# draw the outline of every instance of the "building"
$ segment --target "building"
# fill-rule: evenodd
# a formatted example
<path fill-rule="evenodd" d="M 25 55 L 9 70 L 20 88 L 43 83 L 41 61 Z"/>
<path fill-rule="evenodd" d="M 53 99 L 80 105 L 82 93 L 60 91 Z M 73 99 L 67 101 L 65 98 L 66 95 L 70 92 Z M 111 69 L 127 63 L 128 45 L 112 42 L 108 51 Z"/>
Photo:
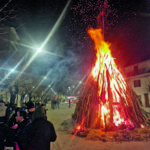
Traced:
<path fill-rule="evenodd" d="M 141 101 L 143 109 L 148 112 L 150 112 L 150 58 L 149 60 L 143 61 L 129 66 L 124 68 L 124 72 L 128 82 L 131 87 L 135 92 Z"/>

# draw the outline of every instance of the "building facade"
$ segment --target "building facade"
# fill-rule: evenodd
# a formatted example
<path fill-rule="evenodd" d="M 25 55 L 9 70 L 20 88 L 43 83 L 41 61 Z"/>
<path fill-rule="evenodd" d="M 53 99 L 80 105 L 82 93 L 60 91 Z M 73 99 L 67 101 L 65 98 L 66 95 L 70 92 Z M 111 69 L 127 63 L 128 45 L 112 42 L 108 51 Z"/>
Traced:
<path fill-rule="evenodd" d="M 141 101 L 143 109 L 148 112 L 150 112 L 150 58 L 149 60 L 143 61 L 139 63 L 134 64 L 124 68 L 124 72 L 126 77 L 126 79 L 128 82 L 130 86 L 137 95 Z"/>

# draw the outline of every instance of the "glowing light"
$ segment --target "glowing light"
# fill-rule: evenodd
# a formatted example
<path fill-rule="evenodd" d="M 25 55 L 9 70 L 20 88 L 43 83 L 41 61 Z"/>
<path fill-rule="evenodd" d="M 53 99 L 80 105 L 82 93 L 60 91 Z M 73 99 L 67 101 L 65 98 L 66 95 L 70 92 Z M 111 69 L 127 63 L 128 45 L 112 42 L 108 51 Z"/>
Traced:
<path fill-rule="evenodd" d="M 16 69 L 11 69 L 11 72 L 14 72 L 15 70 Z"/>
<path fill-rule="evenodd" d="M 42 48 L 39 48 L 37 51 L 37 53 L 41 53 L 42 52 Z"/>
<path fill-rule="evenodd" d="M 139 126 L 144 129 L 146 127 L 142 124 Z"/>
<path fill-rule="evenodd" d="M 75 127 L 76 130 L 80 130 L 81 128 L 81 126 L 79 125 Z"/>
<path fill-rule="evenodd" d="M 48 79 L 47 78 L 47 76 L 44 76 L 44 80 Z"/>

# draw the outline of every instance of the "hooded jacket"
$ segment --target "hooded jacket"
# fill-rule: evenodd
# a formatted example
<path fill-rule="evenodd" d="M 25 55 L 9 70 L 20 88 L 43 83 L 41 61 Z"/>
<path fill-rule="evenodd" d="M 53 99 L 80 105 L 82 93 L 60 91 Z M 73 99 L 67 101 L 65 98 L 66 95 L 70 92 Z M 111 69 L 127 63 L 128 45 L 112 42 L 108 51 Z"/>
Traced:
<path fill-rule="evenodd" d="M 26 141 L 25 145 L 27 145 L 22 149 L 27 150 L 50 150 L 50 142 L 54 142 L 55 141 L 57 136 L 56 137 L 56 133 L 54 127 L 52 123 L 43 118 L 38 118 L 34 120 L 28 127 L 25 132 L 25 137 L 26 135 L 25 139 Z"/>

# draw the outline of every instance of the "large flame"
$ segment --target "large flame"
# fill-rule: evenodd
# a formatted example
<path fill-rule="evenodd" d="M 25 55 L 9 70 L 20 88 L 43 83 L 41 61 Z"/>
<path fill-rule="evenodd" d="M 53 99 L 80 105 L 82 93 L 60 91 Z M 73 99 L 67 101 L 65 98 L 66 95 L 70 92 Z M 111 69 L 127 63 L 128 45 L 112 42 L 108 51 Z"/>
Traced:
<path fill-rule="evenodd" d="M 99 105 L 99 114 L 100 118 L 103 122 L 104 127 L 106 123 L 110 118 L 110 101 L 112 102 L 113 116 L 113 123 L 117 126 L 124 124 L 124 125 L 129 126 L 127 125 L 133 126 L 133 123 L 127 118 L 125 114 L 121 108 L 121 98 L 125 99 L 124 104 L 125 105 L 127 105 L 126 96 L 126 83 L 123 77 L 117 68 L 117 67 L 112 56 L 111 57 L 110 45 L 104 41 L 104 38 L 101 29 L 89 29 L 88 32 L 92 39 L 94 40 L 96 53 L 96 61 L 95 65 L 92 70 L 92 75 L 94 79 L 98 84 L 98 95 L 100 104 Z"/>

